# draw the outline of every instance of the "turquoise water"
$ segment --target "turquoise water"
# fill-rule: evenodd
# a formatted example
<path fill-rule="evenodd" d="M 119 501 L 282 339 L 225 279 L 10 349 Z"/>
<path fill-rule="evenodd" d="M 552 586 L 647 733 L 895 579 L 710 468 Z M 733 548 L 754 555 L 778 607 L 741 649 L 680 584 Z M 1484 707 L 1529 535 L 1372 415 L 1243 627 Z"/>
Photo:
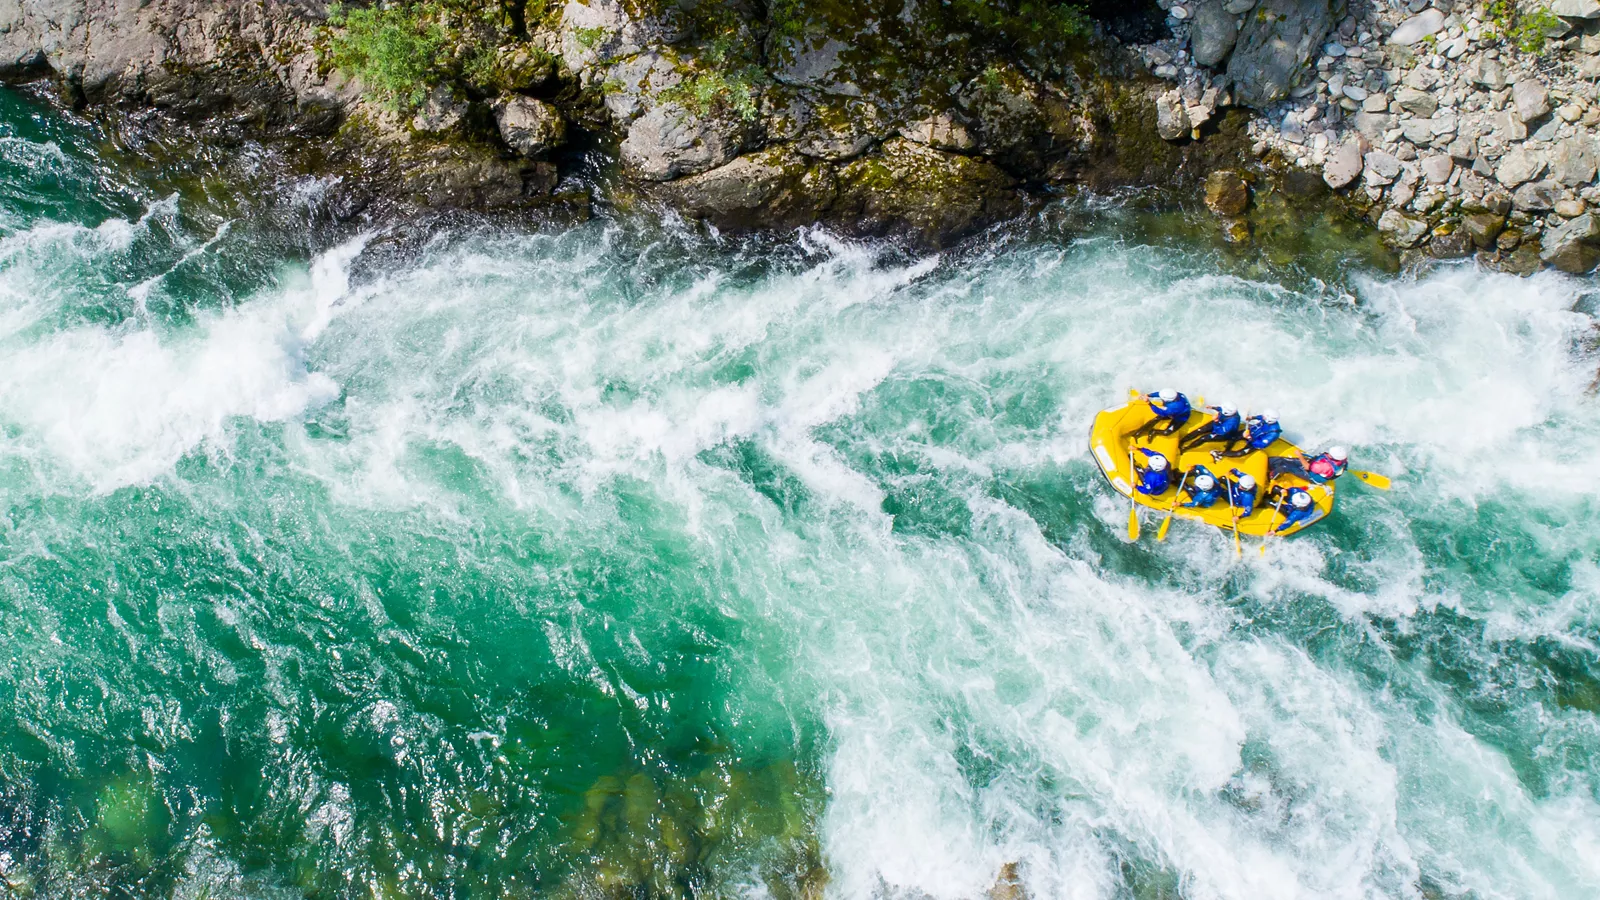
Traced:
<path fill-rule="evenodd" d="M 251 215 L 143 184 L 97 151 L 89 131 L 0 93 L 0 699 L 0 876 L 19 897 L 982 897 L 1008 864 L 1033 898 L 1571 898 L 1600 894 L 1600 477 L 1594 284 L 1548 274 L 1524 281 L 1457 265 L 1421 277 L 1349 274 L 1335 287 L 1295 274 L 1247 281 L 1209 249 L 1134 239 L 1111 209 L 1086 231 L 1028 227 L 940 257 L 912 257 L 814 232 L 743 244 L 646 221 L 599 221 L 567 231 L 456 227 L 415 246 L 379 230 L 329 237 L 315 229 L 318 183 L 290 184 Z M 1390 494 L 1350 485 L 1326 525 L 1239 561 L 1225 537 L 1179 522 L 1166 543 L 1125 543 L 1126 511 L 1084 451 L 1089 420 L 1130 386 L 1160 383 L 1281 412 L 1294 437 L 1355 447 L 1356 464 L 1397 478 Z"/>

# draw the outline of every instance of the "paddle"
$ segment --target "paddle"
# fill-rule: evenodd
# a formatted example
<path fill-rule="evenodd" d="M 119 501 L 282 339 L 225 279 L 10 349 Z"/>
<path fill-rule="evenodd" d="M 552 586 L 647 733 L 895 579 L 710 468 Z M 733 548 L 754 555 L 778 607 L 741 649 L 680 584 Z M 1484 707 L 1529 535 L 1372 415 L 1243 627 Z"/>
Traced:
<path fill-rule="evenodd" d="M 1228 501 L 1232 518 L 1232 525 L 1236 556 L 1242 557 L 1242 545 L 1238 528 L 1238 517 L 1237 508 L 1234 503 L 1233 486 L 1231 482 L 1228 487 Z"/>
<path fill-rule="evenodd" d="M 1387 477 L 1381 474 L 1369 471 L 1353 470 L 1348 470 L 1349 474 L 1353 475 L 1364 482 L 1376 488 L 1383 490 L 1389 490 L 1391 487 L 1391 480 Z"/>
<path fill-rule="evenodd" d="M 1266 547 L 1268 542 L 1276 533 L 1273 527 L 1280 512 L 1283 501 L 1281 496 L 1275 505 L 1273 514 L 1269 519 L 1268 529 L 1259 548 L 1259 554 L 1264 557 L 1266 553 Z"/>
<path fill-rule="evenodd" d="M 1165 540 L 1170 525 L 1181 496 L 1182 491 L 1192 470 L 1186 472 L 1181 480 L 1169 510 L 1166 516 L 1158 530 L 1157 541 L 1161 542 Z"/>
<path fill-rule="evenodd" d="M 1130 504 L 1130 510 L 1128 526 L 1128 535 L 1130 542 L 1136 542 L 1140 535 L 1140 525 L 1137 512 L 1138 506 L 1134 496 L 1137 489 L 1136 482 L 1136 471 L 1134 467 L 1134 453 L 1131 447 L 1129 452 Z"/>

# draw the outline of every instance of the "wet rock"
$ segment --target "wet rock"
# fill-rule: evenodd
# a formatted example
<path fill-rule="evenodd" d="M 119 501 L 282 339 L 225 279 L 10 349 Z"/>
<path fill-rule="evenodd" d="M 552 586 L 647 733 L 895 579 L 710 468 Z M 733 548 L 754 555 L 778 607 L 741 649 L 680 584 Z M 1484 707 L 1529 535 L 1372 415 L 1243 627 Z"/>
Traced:
<path fill-rule="evenodd" d="M 1279 188 L 1285 196 L 1297 200 L 1309 200 L 1323 196 L 1327 190 L 1327 182 L 1313 172 L 1297 169 L 1293 169 L 1283 175 Z M 1357 158 L 1359 166 L 1359 152 Z"/>
<path fill-rule="evenodd" d="M 1561 195 L 1561 187 L 1553 181 L 1539 181 L 1526 183 L 1517 188 L 1511 196 L 1514 209 L 1525 212 L 1547 212 L 1553 209 L 1555 204 Z"/>
<path fill-rule="evenodd" d="M 499 133 L 507 145 L 523 156 L 535 156 L 556 148 L 566 139 L 566 124 L 559 111 L 549 104 L 535 98 L 516 96 L 498 104 L 495 113 Z"/>
<path fill-rule="evenodd" d="M 1215 66 L 1221 63 L 1233 49 L 1238 36 L 1239 26 L 1235 15 L 1227 12 L 1221 0 L 1201 0 L 1195 7 L 1190 29 L 1191 51 L 1194 61 L 1200 65 Z"/>
<path fill-rule="evenodd" d="M 1526 125 L 1538 121 L 1551 112 L 1548 90 L 1542 83 L 1534 79 L 1524 79 L 1512 84 L 1512 100 L 1517 119 Z"/>
<path fill-rule="evenodd" d="M 1600 219 L 1591 213 L 1587 213 L 1546 232 L 1543 238 L 1540 260 L 1560 270 L 1575 274 L 1585 274 L 1593 270 L 1600 262 Z"/>
<path fill-rule="evenodd" d="M 1205 205 L 1215 214 L 1226 217 L 1235 217 L 1240 215 L 1248 208 L 1250 201 L 1250 188 L 1239 172 L 1231 170 L 1220 170 L 1211 173 L 1207 178 L 1205 184 Z"/>
<path fill-rule="evenodd" d="M 1554 204 L 1553 209 L 1556 214 L 1567 219 L 1572 219 L 1582 215 L 1587 210 L 1587 204 L 1582 199 L 1561 199 Z"/>
<path fill-rule="evenodd" d="M 1389 42 L 1396 45 L 1407 46 L 1417 43 L 1425 38 L 1438 32 L 1444 27 L 1445 14 L 1437 9 L 1427 9 L 1403 21 L 1389 37 Z"/>
<path fill-rule="evenodd" d="M 832 201 L 836 187 L 827 166 L 813 166 L 789 148 L 778 147 L 738 157 L 718 168 L 663 184 L 658 193 L 693 216 L 709 219 L 720 227 L 742 229 L 800 224 L 814 219 L 818 210 Z"/>
<path fill-rule="evenodd" d="M 1157 124 L 1157 131 L 1162 140 L 1175 141 L 1188 137 L 1192 129 L 1180 90 L 1174 89 L 1163 93 L 1156 98 Z"/>
<path fill-rule="evenodd" d="M 1505 216 L 1487 212 L 1467 214 L 1462 220 L 1462 230 L 1477 248 L 1486 250 L 1494 246 L 1505 224 Z"/>
<path fill-rule="evenodd" d="M 969 156 L 946 153 L 901 138 L 886 141 L 878 153 L 855 160 L 839 171 L 841 211 L 854 214 L 860 230 L 881 233 L 906 230 L 922 244 L 942 246 L 987 224 L 1018 214 L 1023 205 L 1012 178 L 995 165 Z"/>
<path fill-rule="evenodd" d="M 1369 185 L 1381 186 L 1390 184 L 1400 175 L 1402 168 L 1401 161 L 1390 153 L 1375 150 L 1365 154 L 1363 174 L 1364 179 Z"/>
<path fill-rule="evenodd" d="M 739 148 L 740 130 L 737 124 L 718 117 L 697 117 L 676 103 L 665 103 L 653 108 L 630 124 L 620 148 L 623 162 L 644 179 L 650 181 L 666 181 L 683 175 L 696 174 L 726 163 L 733 159 Z"/>
<path fill-rule="evenodd" d="M 1359 141 L 1351 140 L 1341 145 L 1328 159 L 1323 168 L 1323 177 L 1326 184 L 1336 190 L 1346 187 L 1362 174 L 1364 163 L 1362 151 Z"/>
<path fill-rule="evenodd" d="M 986 900 L 1031 900 L 1021 880 L 1017 863 L 1013 862 L 1004 864 L 997 875 L 994 885 L 987 891 Z"/>
<path fill-rule="evenodd" d="M 1575 137 L 1570 139 L 1557 142 L 1550 153 L 1549 162 L 1552 178 L 1560 183 L 1569 187 L 1577 187 L 1594 181 L 1597 173 L 1597 162 L 1592 139 Z"/>
<path fill-rule="evenodd" d="M 1434 236 L 1428 245 L 1428 254 L 1437 259 L 1459 259 L 1472 255 L 1475 249 L 1474 244 L 1467 234 L 1458 231 Z"/>
<path fill-rule="evenodd" d="M 1421 118 L 1431 118 L 1438 109 L 1438 101 L 1434 94 L 1413 88 L 1406 87 L 1396 91 L 1395 100 L 1401 108 Z"/>
<path fill-rule="evenodd" d="M 1238 103 L 1260 109 L 1287 96 L 1294 79 L 1305 67 L 1330 31 L 1337 15 L 1343 8 L 1343 0 L 1262 0 L 1254 12 L 1247 17 L 1237 39 L 1226 71 Z"/>
<path fill-rule="evenodd" d="M 1424 220 L 1410 217 L 1395 209 L 1384 211 L 1377 224 L 1380 232 L 1391 245 L 1406 248 L 1417 246 L 1428 233 L 1428 223 Z"/>
<path fill-rule="evenodd" d="M 1252 228 L 1248 219 L 1241 216 L 1223 220 L 1223 236 L 1228 243 L 1237 244 L 1248 244 L 1252 235 Z"/>
<path fill-rule="evenodd" d="M 1526 244 L 1521 244 L 1514 250 L 1503 255 L 1500 259 L 1498 265 L 1502 271 L 1522 276 L 1529 276 L 1534 274 L 1542 268 L 1541 255 L 1537 247 Z"/>
<path fill-rule="evenodd" d="M 1504 154 L 1495 170 L 1495 177 L 1505 187 L 1514 187 L 1539 177 L 1545 170 L 1547 163 L 1543 153 L 1533 148 L 1519 146 Z"/>

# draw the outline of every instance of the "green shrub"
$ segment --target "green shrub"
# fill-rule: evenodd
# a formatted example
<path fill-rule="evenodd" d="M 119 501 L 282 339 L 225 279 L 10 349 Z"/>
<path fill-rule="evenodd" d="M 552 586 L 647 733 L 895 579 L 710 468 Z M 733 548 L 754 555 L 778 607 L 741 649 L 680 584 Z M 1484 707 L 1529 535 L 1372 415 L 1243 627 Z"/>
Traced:
<path fill-rule="evenodd" d="M 699 56 L 704 67 L 677 85 L 663 92 L 664 99 L 675 101 L 702 116 L 716 110 L 731 111 L 746 121 L 752 121 L 759 116 L 758 97 L 760 86 L 766 79 L 766 72 L 758 66 L 745 61 L 729 36 L 718 36 Z"/>
<path fill-rule="evenodd" d="M 348 8 L 336 3 L 330 10 L 326 58 L 335 68 L 360 79 L 370 92 L 392 108 L 403 109 L 421 105 L 432 87 L 442 82 L 447 73 L 441 64 L 444 60 L 449 38 L 438 20 L 438 9 L 431 3 L 398 3 L 382 7 Z"/>
<path fill-rule="evenodd" d="M 1519 9 L 1515 0 L 1490 0 L 1485 9 L 1489 34 L 1501 37 L 1523 52 L 1537 55 L 1543 52 L 1548 40 L 1547 32 L 1562 25 L 1561 20 L 1545 6 L 1525 10 Z"/>

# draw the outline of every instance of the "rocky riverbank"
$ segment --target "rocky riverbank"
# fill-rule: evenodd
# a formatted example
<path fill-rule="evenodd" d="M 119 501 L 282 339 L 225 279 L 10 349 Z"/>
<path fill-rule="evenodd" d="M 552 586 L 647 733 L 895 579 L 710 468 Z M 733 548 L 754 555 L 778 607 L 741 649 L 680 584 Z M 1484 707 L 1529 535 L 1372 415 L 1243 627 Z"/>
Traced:
<path fill-rule="evenodd" d="M 1451 259 L 1476 254 L 1487 264 L 1526 275 L 1545 265 L 1584 274 L 1600 263 L 1600 187 L 1596 183 L 1600 143 L 1600 2 L 1575 0 L 1525 4 L 1414 0 L 1404 4 L 1271 0 L 1164 0 L 1173 35 L 1138 48 L 1152 73 L 1180 84 L 1162 97 L 1166 110 L 1209 94 L 1259 109 L 1249 128 L 1257 155 L 1323 174 L 1326 183 L 1376 226 L 1392 246 L 1409 254 Z M 1263 59 L 1263 30 L 1281 38 Z M 1187 141 L 1181 121 L 1163 135 Z"/>

